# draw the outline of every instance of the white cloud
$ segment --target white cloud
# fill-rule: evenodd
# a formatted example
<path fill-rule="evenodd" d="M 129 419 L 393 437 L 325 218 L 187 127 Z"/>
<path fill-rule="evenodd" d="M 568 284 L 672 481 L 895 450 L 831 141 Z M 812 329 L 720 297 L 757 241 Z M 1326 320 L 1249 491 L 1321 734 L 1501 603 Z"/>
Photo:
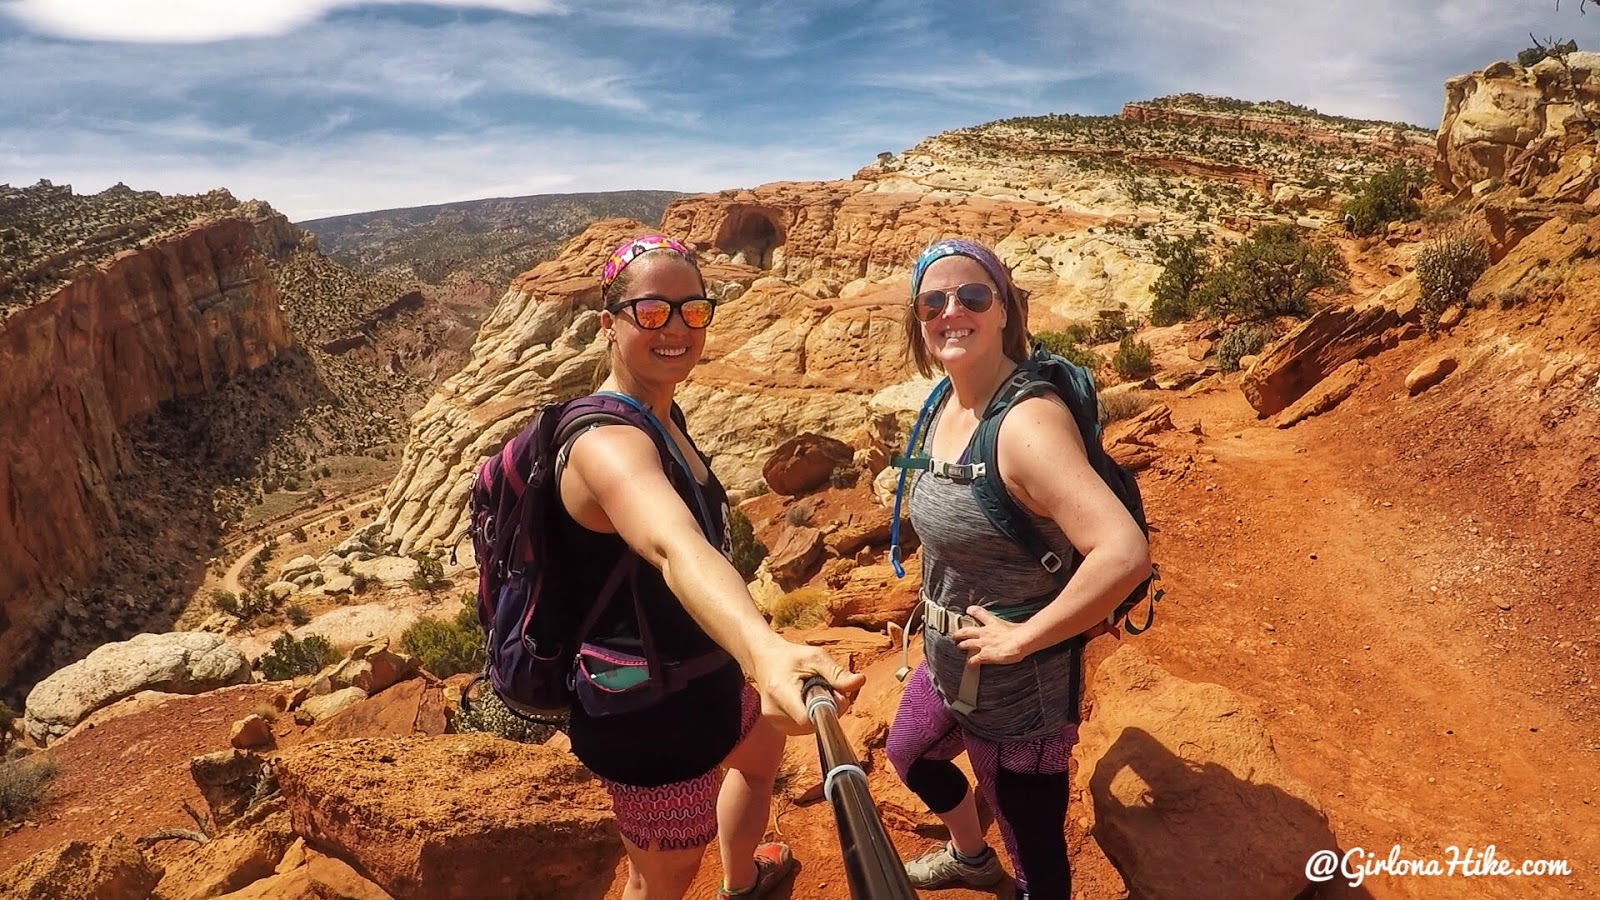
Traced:
<path fill-rule="evenodd" d="M 1044 25 L 1059 42 L 1078 40 L 1086 53 L 1118 77 L 1166 93 L 1193 91 L 1253 99 L 1284 99 L 1334 114 L 1436 124 L 1442 110 L 1444 78 L 1482 67 L 1525 46 L 1527 32 L 1572 34 L 1582 25 L 1576 10 L 1555 10 L 1553 0 L 1447 0 L 1443 2 L 1399 3 L 1388 0 L 1194 0 L 1179 5 L 1157 0 L 1057 0 Z"/>
<path fill-rule="evenodd" d="M 290 41 L 250 40 L 221 48 L 200 46 L 160 48 L 116 44 L 97 48 L 90 65 L 82 46 L 26 37 L 6 42 L 0 57 L 0 83 L 7 86 L 0 108 L 15 114 L 44 110 L 80 109 L 109 103 L 131 109 L 202 104 L 241 94 L 319 109 L 324 105 L 403 108 L 461 118 L 460 103 L 484 92 L 531 98 L 550 98 L 658 121 L 673 109 L 664 104 L 654 112 L 639 93 L 650 72 L 642 66 L 589 54 L 539 29 L 510 29 L 490 23 L 453 23 L 430 27 L 385 20 L 367 22 L 337 22 L 303 32 Z"/>
<path fill-rule="evenodd" d="M 643 143 L 633 136 L 600 137 L 590 134 L 499 128 L 470 135 L 423 137 L 399 134 L 370 134 L 324 143 L 287 146 L 244 139 L 222 130 L 208 138 L 236 142 L 230 153 L 187 153 L 122 133 L 68 127 L 48 135 L 20 130 L 0 131 L 0 182 L 6 172 L 28 172 L 27 183 L 42 177 L 90 194 L 122 181 L 139 190 L 192 194 L 224 186 L 239 197 L 265 200 L 295 220 L 386 208 L 415 206 L 486 197 L 542 193 L 637 189 L 704 191 L 751 186 L 781 179 L 822 180 L 847 177 L 868 160 L 853 150 L 774 143 L 754 146 L 661 137 Z M 193 131 L 197 126 L 187 119 L 146 126 L 153 132 Z"/>
<path fill-rule="evenodd" d="M 60 37 L 91 40 L 164 43 L 195 43 L 254 37 L 267 37 L 287 34 L 316 21 L 338 8 L 373 4 L 378 0 L 6 0 L 0 3 L 0 11 L 40 32 Z M 423 3 L 434 6 L 484 9 L 533 16 L 565 12 L 557 0 L 386 0 L 391 3 Z"/>

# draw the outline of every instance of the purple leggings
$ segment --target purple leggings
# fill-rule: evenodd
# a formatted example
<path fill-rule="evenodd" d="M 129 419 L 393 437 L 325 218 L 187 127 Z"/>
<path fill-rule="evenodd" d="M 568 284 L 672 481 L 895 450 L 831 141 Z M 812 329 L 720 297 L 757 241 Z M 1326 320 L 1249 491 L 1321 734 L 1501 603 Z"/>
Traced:
<path fill-rule="evenodd" d="M 1020 890 L 1029 898 L 1070 898 L 1070 875 L 1066 849 L 1067 765 L 1071 749 L 1077 740 L 1077 724 L 1066 724 L 1059 733 L 1038 739 L 999 743 L 965 732 L 934 688 L 924 662 L 909 677 L 887 738 L 886 755 L 903 782 L 937 814 L 948 812 L 963 800 L 969 788 L 965 777 L 951 761 L 965 749 L 987 805 L 994 814 Z"/>

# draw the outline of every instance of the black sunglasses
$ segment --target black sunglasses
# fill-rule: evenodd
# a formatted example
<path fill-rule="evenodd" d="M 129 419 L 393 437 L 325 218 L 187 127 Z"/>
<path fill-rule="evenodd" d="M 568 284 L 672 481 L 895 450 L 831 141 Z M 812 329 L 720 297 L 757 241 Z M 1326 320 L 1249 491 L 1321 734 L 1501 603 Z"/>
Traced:
<path fill-rule="evenodd" d="M 634 320 L 642 329 L 657 330 L 666 326 L 675 310 L 688 328 L 699 330 L 708 327 L 714 315 L 716 301 L 705 297 L 692 296 L 673 301 L 658 297 L 644 297 L 619 301 L 607 307 L 608 311 L 615 315 L 625 308 L 631 308 Z"/>
<path fill-rule="evenodd" d="M 994 300 L 994 290 L 990 285 L 980 282 L 962 284 L 951 290 L 930 290 L 921 292 L 916 296 L 913 309 L 918 321 L 931 322 L 944 312 L 952 295 L 964 307 L 971 312 L 980 314 L 989 309 Z"/>

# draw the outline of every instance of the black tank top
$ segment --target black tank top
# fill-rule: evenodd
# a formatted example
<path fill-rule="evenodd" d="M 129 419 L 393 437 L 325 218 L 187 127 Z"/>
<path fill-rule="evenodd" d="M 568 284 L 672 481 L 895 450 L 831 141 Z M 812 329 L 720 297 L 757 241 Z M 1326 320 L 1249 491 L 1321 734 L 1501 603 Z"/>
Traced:
<path fill-rule="evenodd" d="M 719 765 L 738 741 L 743 673 L 731 659 L 728 665 L 696 680 L 652 707 L 635 713 L 595 718 L 586 714 L 579 703 L 573 703 L 568 733 L 574 753 L 591 771 L 610 780 L 647 788 L 698 777 Z M 717 645 L 688 614 L 656 568 L 642 563 L 636 572 L 645 614 L 662 660 L 686 661 L 717 649 Z M 565 571 L 572 597 L 595 598 L 627 547 L 620 535 L 590 531 L 562 511 L 553 530 L 552 551 L 568 562 Z M 626 584 L 614 596 L 588 639 L 592 642 L 636 653 L 641 649 L 631 591 Z M 708 473 L 708 483 L 701 488 L 718 546 L 725 556 L 732 555 L 727 493 L 696 446 Z M 688 475 L 674 462 L 667 463 L 668 477 L 698 523 L 701 518 Z"/>

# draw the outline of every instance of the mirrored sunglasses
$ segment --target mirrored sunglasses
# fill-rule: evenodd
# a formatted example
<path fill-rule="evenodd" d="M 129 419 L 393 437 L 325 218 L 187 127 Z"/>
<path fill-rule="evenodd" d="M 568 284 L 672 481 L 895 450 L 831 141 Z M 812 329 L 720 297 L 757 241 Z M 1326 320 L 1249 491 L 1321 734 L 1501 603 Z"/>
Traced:
<path fill-rule="evenodd" d="M 981 282 L 962 284 L 951 290 L 929 290 L 919 293 L 913 305 L 914 312 L 919 321 L 930 322 L 943 313 L 952 297 L 968 310 L 974 313 L 982 313 L 989 309 L 994 300 L 994 289 L 989 285 Z"/>
<path fill-rule="evenodd" d="M 656 297 L 644 297 L 620 301 L 607 308 L 615 315 L 625 308 L 631 308 L 633 320 L 642 328 L 653 331 L 665 327 L 675 310 L 689 329 L 704 329 L 711 323 L 715 309 L 715 301 L 704 297 L 689 297 L 674 301 Z"/>

